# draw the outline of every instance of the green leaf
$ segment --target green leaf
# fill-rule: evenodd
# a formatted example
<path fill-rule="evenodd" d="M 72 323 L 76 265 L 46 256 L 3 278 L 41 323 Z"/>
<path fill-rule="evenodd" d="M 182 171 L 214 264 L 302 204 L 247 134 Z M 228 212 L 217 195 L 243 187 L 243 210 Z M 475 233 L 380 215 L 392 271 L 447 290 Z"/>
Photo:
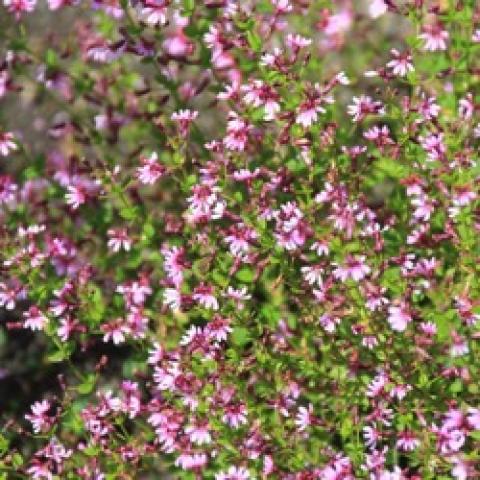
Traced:
<path fill-rule="evenodd" d="M 45 60 L 47 67 L 52 68 L 56 66 L 58 62 L 58 58 L 56 53 L 53 49 L 48 49 L 45 56 Z"/>
<path fill-rule="evenodd" d="M 262 51 L 261 50 L 262 44 L 262 40 L 259 35 L 258 35 L 251 30 L 246 32 L 247 40 L 248 42 L 253 51 L 258 52 Z"/>
<path fill-rule="evenodd" d="M 451 332 L 454 326 L 454 320 L 456 316 L 456 311 L 452 309 L 442 314 L 435 315 L 435 323 L 437 327 L 437 334 L 440 341 L 445 341 L 449 339 L 451 335 Z"/>
<path fill-rule="evenodd" d="M 382 158 L 376 162 L 375 167 L 376 170 L 384 173 L 391 178 L 400 179 L 408 175 L 409 171 L 408 168 L 403 165 L 396 160 L 389 158 Z"/>
<path fill-rule="evenodd" d="M 2 455 L 8 450 L 9 442 L 7 438 L 0 434 L 0 455 Z"/>
<path fill-rule="evenodd" d="M 47 356 L 47 361 L 50 363 L 58 363 L 63 361 L 70 357 L 70 356 L 73 351 L 73 346 L 70 344 L 62 344 L 60 349 L 52 353 Z"/>
<path fill-rule="evenodd" d="M 476 440 L 479 440 L 480 442 L 480 430 L 476 430 L 469 433 L 469 436 Z"/>
<path fill-rule="evenodd" d="M 22 455 L 19 453 L 17 452 L 12 455 L 12 460 L 11 460 L 13 468 L 18 468 L 22 466 L 24 463 L 24 461 Z"/>
<path fill-rule="evenodd" d="M 193 14 L 195 7 L 195 0 L 183 0 L 183 9 L 186 16 L 190 16 Z"/>
<path fill-rule="evenodd" d="M 87 287 L 86 293 L 82 295 L 82 303 L 83 307 L 82 312 L 85 316 L 88 321 L 94 324 L 99 323 L 103 318 L 105 311 L 106 306 L 103 297 L 102 291 L 99 287 L 92 283 L 90 283 Z"/>
<path fill-rule="evenodd" d="M 127 206 L 129 207 L 124 207 L 120 209 L 120 216 L 126 220 L 131 220 L 135 219 L 138 215 L 138 209 L 134 206 Z"/>
<path fill-rule="evenodd" d="M 351 433 L 352 433 L 353 429 L 353 423 L 351 419 L 347 417 L 343 420 L 340 431 L 340 433 L 343 438 L 348 438 Z"/>
<path fill-rule="evenodd" d="M 247 267 L 242 267 L 236 274 L 236 278 L 240 281 L 246 283 L 252 283 L 255 277 L 255 271 Z"/>
<path fill-rule="evenodd" d="M 461 392 L 463 388 L 463 384 L 461 380 L 459 379 L 457 379 L 450 385 L 449 390 L 452 393 L 457 393 Z"/>
<path fill-rule="evenodd" d="M 89 394 L 93 389 L 95 385 L 96 377 L 93 373 L 91 373 L 87 375 L 87 377 L 84 382 L 79 385 L 78 385 L 77 389 L 79 393 L 84 394 Z"/>
<path fill-rule="evenodd" d="M 249 332 L 245 327 L 235 327 L 232 332 L 231 335 L 231 339 L 233 344 L 240 347 L 246 345 L 251 339 Z"/>

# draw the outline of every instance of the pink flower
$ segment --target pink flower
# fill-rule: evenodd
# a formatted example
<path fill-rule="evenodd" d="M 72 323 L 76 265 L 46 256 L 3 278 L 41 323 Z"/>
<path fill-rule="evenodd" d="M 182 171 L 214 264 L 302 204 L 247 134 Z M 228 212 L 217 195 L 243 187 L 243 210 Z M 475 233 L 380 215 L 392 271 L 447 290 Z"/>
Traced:
<path fill-rule="evenodd" d="M 365 445 L 370 448 L 372 449 L 376 448 L 377 442 L 380 440 L 381 436 L 380 432 L 375 428 L 367 425 L 363 427 L 362 432 L 363 430 L 363 435 L 365 439 Z"/>
<path fill-rule="evenodd" d="M 214 290 L 212 286 L 201 284 L 195 288 L 192 297 L 198 303 L 205 308 L 209 309 L 218 310 L 219 306 L 218 302 L 216 298 L 213 294 Z"/>
<path fill-rule="evenodd" d="M 22 13 L 28 13 L 32 12 L 35 8 L 36 4 L 36 0 L 4 0 L 4 4 L 7 8 L 10 13 L 14 13 L 17 20 L 20 18 Z"/>
<path fill-rule="evenodd" d="M 381 372 L 372 379 L 367 388 L 366 396 L 372 398 L 378 397 L 383 393 L 388 381 L 388 376 L 383 372 Z"/>
<path fill-rule="evenodd" d="M 412 63 L 412 57 L 409 52 L 401 53 L 397 49 L 392 49 L 391 52 L 394 58 L 387 63 L 387 67 L 391 69 L 393 74 L 399 76 L 404 77 L 410 72 L 414 71 L 414 67 Z"/>
<path fill-rule="evenodd" d="M 192 111 L 187 109 L 185 110 L 180 110 L 172 114 L 171 119 L 179 124 L 180 132 L 182 136 L 186 136 L 188 132 L 190 125 L 198 116 L 198 111 Z"/>
<path fill-rule="evenodd" d="M 240 310 L 244 308 L 244 301 L 251 299 L 251 295 L 248 292 L 247 287 L 243 287 L 236 289 L 232 286 L 228 286 L 227 290 L 224 294 L 224 296 L 231 299 L 235 302 L 238 309 Z"/>
<path fill-rule="evenodd" d="M 244 102 L 255 107 L 264 107 L 265 112 L 264 119 L 268 121 L 274 120 L 275 116 L 280 110 L 280 106 L 278 102 L 279 96 L 273 88 L 261 80 L 251 80 L 250 83 L 241 87 L 241 91 L 245 92 Z"/>
<path fill-rule="evenodd" d="M 459 103 L 458 112 L 459 117 L 465 120 L 471 119 L 474 113 L 475 106 L 472 94 L 468 93 L 464 98 L 460 99 Z"/>
<path fill-rule="evenodd" d="M 50 401 L 44 400 L 40 402 L 36 402 L 31 406 L 32 414 L 26 414 L 25 417 L 32 425 L 34 433 L 45 432 L 49 430 L 53 423 L 53 419 L 46 414 L 50 410 L 51 406 Z"/>
<path fill-rule="evenodd" d="M 249 473 L 247 469 L 243 467 L 229 466 L 228 470 L 219 472 L 215 476 L 215 480 L 248 480 L 251 478 Z"/>
<path fill-rule="evenodd" d="M 333 333 L 336 329 L 336 326 L 340 323 L 340 319 L 329 314 L 324 314 L 319 318 L 319 322 L 322 327 L 325 331 L 329 333 Z"/>
<path fill-rule="evenodd" d="M 232 329 L 230 325 L 230 319 L 226 318 L 223 318 L 218 315 L 216 315 L 213 320 L 208 323 L 206 327 L 206 332 L 210 338 L 212 338 L 217 342 L 226 341 L 228 337 L 228 334 L 232 332 Z"/>
<path fill-rule="evenodd" d="M 329 253 L 329 247 L 327 242 L 323 241 L 319 241 L 313 243 L 310 249 L 313 251 L 315 251 L 318 256 L 327 256 Z"/>
<path fill-rule="evenodd" d="M 3 307 L 7 310 L 14 310 L 17 301 L 27 299 L 27 292 L 25 288 L 20 282 L 15 279 L 8 283 L 0 282 L 0 307 Z"/>
<path fill-rule="evenodd" d="M 284 14 L 289 12 L 292 11 L 293 7 L 290 2 L 289 0 L 271 0 L 271 2 L 274 6 L 278 14 Z"/>
<path fill-rule="evenodd" d="M 165 166 L 162 165 L 157 162 L 158 156 L 156 152 L 154 152 L 148 157 L 141 157 L 140 160 L 142 166 L 138 168 L 136 175 L 140 182 L 144 184 L 153 185 L 157 180 L 163 176 L 166 170 Z"/>
<path fill-rule="evenodd" d="M 140 16 L 147 24 L 152 26 L 159 25 L 165 25 L 167 22 L 167 14 L 168 0 L 142 0 L 140 3 Z"/>
<path fill-rule="evenodd" d="M 371 97 L 364 95 L 359 96 L 361 97 L 353 97 L 353 104 L 348 107 L 347 111 L 350 116 L 351 114 L 353 122 L 358 122 L 364 119 L 367 115 L 371 114 L 384 115 L 385 113 L 385 109 L 382 103 L 378 101 L 374 101 Z"/>
<path fill-rule="evenodd" d="M 371 271 L 370 267 L 364 263 L 365 259 L 365 256 L 361 256 L 355 257 L 348 255 L 345 261 L 344 266 L 338 266 L 333 272 L 334 277 L 344 282 L 350 278 L 355 281 L 359 281 L 366 277 Z"/>
<path fill-rule="evenodd" d="M 180 454 L 175 461 L 175 465 L 185 470 L 196 470 L 200 469 L 206 465 L 208 458 L 205 453 L 185 453 Z"/>
<path fill-rule="evenodd" d="M 423 32 L 418 37 L 424 41 L 424 49 L 429 51 L 447 50 L 447 42 L 449 38 L 449 33 L 444 29 L 440 23 L 436 23 L 431 25 L 424 25 Z"/>
<path fill-rule="evenodd" d="M 437 333 L 437 329 L 436 325 L 432 322 L 422 322 L 420 325 L 420 329 L 421 329 L 423 333 L 429 336 L 433 336 Z"/>
<path fill-rule="evenodd" d="M 436 102 L 436 97 L 426 97 L 425 94 L 422 94 L 421 100 L 417 107 L 419 113 L 425 121 L 431 120 L 434 118 L 438 117 L 441 110 L 440 106 Z"/>
<path fill-rule="evenodd" d="M 169 280 L 174 284 L 176 288 L 179 288 L 183 280 L 183 272 L 187 265 L 185 257 L 185 250 L 183 247 L 179 247 L 175 246 L 171 247 L 164 246 L 161 251 L 161 252 L 164 257 L 164 262 L 163 266 Z"/>
<path fill-rule="evenodd" d="M 253 228 L 249 227 L 242 223 L 238 223 L 229 227 L 228 234 L 224 240 L 229 246 L 230 251 L 233 256 L 241 257 L 242 255 L 247 253 L 250 249 L 251 244 L 258 236 L 256 232 Z"/>
<path fill-rule="evenodd" d="M 409 391 L 413 390 L 412 389 L 411 385 L 406 384 L 404 385 L 398 385 L 394 386 L 390 392 L 390 397 L 392 398 L 396 398 L 400 401 L 403 400 Z"/>
<path fill-rule="evenodd" d="M 248 135 L 252 127 L 247 121 L 243 119 L 234 111 L 229 112 L 229 117 L 227 125 L 227 135 L 224 137 L 223 142 L 226 148 L 233 151 L 242 151 L 245 149 L 248 138 Z"/>
<path fill-rule="evenodd" d="M 353 21 L 353 13 L 351 8 L 345 8 L 334 14 L 329 14 L 325 20 L 325 23 L 323 31 L 327 37 L 333 37 L 340 36 L 346 32 L 351 28 Z M 331 45 L 328 42 L 327 45 Z"/>
<path fill-rule="evenodd" d="M 102 325 L 101 329 L 104 334 L 103 338 L 103 342 L 108 343 L 111 339 L 116 346 L 125 342 L 125 334 L 128 334 L 130 330 L 125 324 L 125 321 L 121 318 L 117 318 L 117 319 L 108 323 Z"/>
<path fill-rule="evenodd" d="M 295 424 L 300 432 L 306 431 L 308 427 L 314 423 L 313 409 L 313 405 L 309 404 L 308 408 L 303 406 L 299 407 L 295 420 Z"/>
<path fill-rule="evenodd" d="M 369 13 L 371 17 L 375 19 L 383 15 L 388 11 L 388 7 L 384 0 L 370 0 L 369 9 Z"/>
<path fill-rule="evenodd" d="M 457 332 L 452 332 L 453 341 L 450 347 L 450 355 L 453 357 L 459 357 L 465 355 L 469 353 L 469 348 L 468 343 L 465 338 L 455 333 Z"/>
<path fill-rule="evenodd" d="M 9 132 L 0 132 L 0 155 L 4 156 L 5 157 L 9 155 L 9 153 L 18 149 L 18 145 L 15 142 L 13 133 Z"/>
<path fill-rule="evenodd" d="M 92 5 L 93 9 L 100 9 L 104 11 L 108 15 L 117 20 L 123 18 L 124 12 L 120 4 L 120 0 L 110 0 L 107 2 L 103 0 L 93 0 Z M 63 1 L 65 0 L 60 0 Z"/>
<path fill-rule="evenodd" d="M 145 302 L 147 297 L 152 294 L 152 290 L 149 284 L 149 280 L 145 277 L 141 277 L 139 281 L 130 281 L 122 285 L 117 286 L 116 291 L 123 295 L 128 308 L 137 307 L 141 307 Z"/>
<path fill-rule="evenodd" d="M 75 330 L 76 322 L 70 318 L 64 318 L 60 320 L 60 325 L 57 329 L 57 334 L 62 341 L 66 342 L 70 337 L 74 330 Z"/>
<path fill-rule="evenodd" d="M 225 412 L 222 418 L 223 422 L 234 428 L 238 428 L 242 425 L 244 425 L 248 423 L 247 417 L 247 410 L 244 404 L 234 404 L 233 405 L 229 405 L 225 407 Z"/>
<path fill-rule="evenodd" d="M 208 423 L 204 422 L 197 422 L 196 424 L 190 425 L 185 428 L 185 432 L 189 437 L 191 442 L 197 445 L 202 445 L 211 443 L 212 439 L 208 429 Z"/>
<path fill-rule="evenodd" d="M 17 185 L 14 183 L 9 175 L 0 175 L 0 205 L 5 204 L 12 204 L 15 202 L 17 189 L 18 189 Z"/>
<path fill-rule="evenodd" d="M 191 221 L 200 223 L 209 221 L 211 219 L 219 219 L 223 216 L 225 209 L 225 202 L 220 197 L 220 187 L 213 185 L 209 182 L 206 181 L 192 187 L 192 195 L 186 199 L 192 212 Z"/>
<path fill-rule="evenodd" d="M 420 445 L 420 441 L 416 438 L 414 433 L 410 431 L 406 430 L 399 434 L 396 444 L 397 448 L 403 451 L 412 451 L 416 449 Z"/>
<path fill-rule="evenodd" d="M 399 306 L 390 306 L 388 310 L 389 314 L 388 318 L 388 322 L 393 330 L 400 332 L 403 332 L 406 328 L 408 324 L 413 320 L 407 308 L 403 303 Z"/>
<path fill-rule="evenodd" d="M 48 322 L 48 318 L 40 311 L 38 307 L 34 306 L 31 306 L 28 311 L 23 313 L 24 321 L 24 328 L 29 328 L 33 331 L 39 331 L 44 329 Z"/>
<path fill-rule="evenodd" d="M 442 159 L 445 155 L 446 151 L 446 147 L 443 141 L 444 139 L 444 133 L 432 133 L 425 136 L 420 136 L 419 138 L 422 148 L 427 152 L 428 160 L 432 161 L 436 161 Z"/>
<path fill-rule="evenodd" d="M 313 285 L 318 284 L 318 286 L 322 286 L 323 282 L 322 274 L 324 273 L 324 269 L 319 265 L 315 265 L 311 266 L 307 266 L 301 267 L 301 271 L 303 276 L 305 280 L 308 284 Z"/>
<path fill-rule="evenodd" d="M 80 205 L 84 204 L 87 199 L 86 192 L 79 186 L 73 186 L 71 185 L 67 187 L 68 192 L 65 196 L 67 203 L 74 209 L 78 209 Z"/>
<path fill-rule="evenodd" d="M 179 310 L 182 304 L 182 296 L 180 292 L 180 291 L 175 288 L 167 288 L 164 290 L 163 297 L 163 303 L 168 306 L 174 310 Z"/>
<path fill-rule="evenodd" d="M 477 199 L 477 194 L 467 185 L 463 186 L 459 186 L 455 187 L 455 191 L 452 197 L 453 204 L 458 207 L 462 207 L 468 205 L 472 202 Z"/>
<path fill-rule="evenodd" d="M 273 212 L 273 215 L 276 221 L 275 237 L 276 237 L 279 244 L 287 250 L 294 250 L 304 245 L 307 239 L 311 234 L 311 230 L 307 222 L 303 219 L 304 215 L 297 206 L 296 202 L 288 202 L 280 207 L 280 209 Z"/>
<path fill-rule="evenodd" d="M 97 195 L 99 191 L 99 185 L 98 181 L 94 181 L 82 176 L 75 176 L 70 179 L 70 183 L 67 187 L 68 192 L 65 196 L 67 204 L 74 210 L 78 209 L 82 205 Z"/>
<path fill-rule="evenodd" d="M 309 127 L 318 120 L 318 114 L 327 112 L 323 105 L 333 103 L 333 98 L 324 92 L 319 84 L 315 84 L 313 88 L 307 92 L 307 99 L 300 104 L 296 118 L 296 122 L 305 128 Z"/>
<path fill-rule="evenodd" d="M 110 229 L 106 232 L 109 237 L 107 245 L 115 253 L 119 252 L 123 248 L 126 252 L 130 251 L 132 245 L 132 241 L 129 237 L 126 228 L 119 228 L 115 229 Z"/>
<path fill-rule="evenodd" d="M 183 28 L 179 28 L 171 34 L 166 37 L 162 44 L 162 46 L 167 55 L 175 59 L 181 59 L 188 56 L 192 54 L 194 50 L 194 43 L 183 33 Z"/>
<path fill-rule="evenodd" d="M 390 137 L 390 133 L 389 128 L 385 125 L 379 128 L 379 127 L 375 125 L 364 133 L 364 137 L 369 140 L 375 142 L 376 146 L 381 147 L 394 144 L 393 140 Z"/>
<path fill-rule="evenodd" d="M 286 38 L 286 43 L 294 52 L 311 45 L 312 41 L 312 39 L 308 38 L 306 38 L 298 34 L 288 34 Z"/>
<path fill-rule="evenodd" d="M 480 409 L 478 408 L 469 408 L 468 411 L 467 421 L 469 425 L 472 429 L 479 430 L 480 430 Z"/>
<path fill-rule="evenodd" d="M 414 218 L 420 220 L 424 221 L 428 221 L 434 211 L 434 202 L 430 198 L 425 195 L 421 195 L 411 200 L 412 205 L 416 207 L 413 213 Z"/>

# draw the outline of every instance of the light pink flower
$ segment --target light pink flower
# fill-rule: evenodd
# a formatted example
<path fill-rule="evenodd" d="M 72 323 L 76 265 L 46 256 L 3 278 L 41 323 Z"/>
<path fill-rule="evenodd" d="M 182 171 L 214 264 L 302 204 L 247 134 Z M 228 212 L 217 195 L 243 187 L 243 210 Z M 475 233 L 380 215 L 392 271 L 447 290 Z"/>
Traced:
<path fill-rule="evenodd" d="M 245 467 L 241 467 L 229 466 L 228 470 L 219 472 L 215 476 L 215 480 L 249 480 L 251 477 L 248 471 Z"/>
<path fill-rule="evenodd" d="M 35 306 L 31 306 L 28 311 L 23 313 L 24 321 L 24 328 L 29 328 L 33 331 L 39 331 L 44 329 L 48 322 L 48 318 L 41 312 L 39 308 Z"/>
<path fill-rule="evenodd" d="M 36 4 L 36 0 L 3 0 L 4 5 L 6 6 L 9 12 L 15 14 L 17 21 L 23 13 L 28 13 L 32 12 L 35 8 Z"/>
<path fill-rule="evenodd" d="M 203 284 L 201 284 L 195 288 L 193 293 L 192 298 L 202 306 L 207 309 L 218 310 L 219 306 L 218 301 L 213 294 L 214 290 L 212 286 Z"/>
<path fill-rule="evenodd" d="M 115 229 L 109 229 L 107 232 L 109 239 L 107 243 L 108 247 L 115 253 L 119 252 L 123 248 L 126 252 L 130 251 L 132 245 L 132 241 L 128 235 L 126 228 L 117 228 Z"/>
<path fill-rule="evenodd" d="M 165 166 L 164 166 L 157 162 L 158 156 L 156 152 L 154 152 L 148 157 L 141 157 L 140 160 L 142 166 L 137 168 L 137 172 L 136 175 L 140 182 L 144 184 L 153 185 L 157 180 L 163 176 L 166 170 Z"/>
<path fill-rule="evenodd" d="M 26 414 L 25 417 L 32 425 L 34 433 L 45 432 L 49 430 L 52 425 L 53 419 L 46 414 L 50 410 L 51 406 L 50 402 L 46 400 L 42 400 L 44 401 L 35 402 L 31 407 L 32 414 Z"/>
<path fill-rule="evenodd" d="M 385 109 L 382 103 L 378 101 L 374 101 L 371 97 L 364 95 L 359 96 L 361 97 L 353 97 L 353 104 L 348 106 L 347 113 L 351 115 L 354 122 L 358 122 L 364 119 L 368 114 L 385 115 Z"/>
<path fill-rule="evenodd" d="M 393 330 L 400 332 L 403 332 L 412 320 L 412 318 L 406 306 L 402 304 L 403 305 L 397 306 L 391 305 L 388 310 L 389 314 L 388 318 L 388 322 Z"/>
<path fill-rule="evenodd" d="M 345 260 L 344 265 L 338 267 L 333 271 L 333 275 L 338 279 L 344 282 L 350 278 L 351 279 L 358 282 L 367 276 L 371 271 L 370 267 L 364 263 L 365 261 L 365 256 L 354 257 L 349 254 Z"/>
<path fill-rule="evenodd" d="M 306 431 L 308 427 L 314 423 L 313 410 L 313 405 L 309 404 L 308 408 L 303 406 L 299 407 L 295 420 L 295 424 L 300 432 Z"/>
<path fill-rule="evenodd" d="M 369 7 L 369 13 L 371 17 L 375 19 L 387 13 L 388 9 L 387 5 L 384 0 L 370 0 Z"/>
<path fill-rule="evenodd" d="M 406 452 L 415 450 L 420 444 L 420 442 L 413 432 L 408 430 L 405 430 L 399 434 L 397 439 L 396 446 L 398 449 Z"/>
<path fill-rule="evenodd" d="M 171 119 L 178 123 L 180 130 L 181 136 L 186 136 L 188 132 L 190 125 L 198 116 L 198 111 L 192 111 L 188 109 L 184 109 L 186 110 L 181 110 L 177 111 L 172 114 Z"/>
<path fill-rule="evenodd" d="M 424 41 L 424 50 L 430 51 L 435 52 L 433 51 L 446 50 L 447 48 L 447 42 L 449 38 L 449 34 L 448 31 L 444 30 L 441 24 L 436 23 L 431 25 L 424 25 L 423 32 L 418 37 Z"/>
<path fill-rule="evenodd" d="M 244 404 L 234 404 L 233 405 L 229 405 L 225 407 L 225 412 L 222 418 L 223 422 L 234 428 L 238 428 L 242 425 L 246 425 L 248 421 L 247 418 L 247 410 Z"/>
<path fill-rule="evenodd" d="M 0 132 L 0 155 L 4 156 L 5 157 L 9 155 L 9 153 L 18 149 L 18 145 L 15 142 L 13 133 L 9 132 Z"/>
<path fill-rule="evenodd" d="M 397 49 L 392 49 L 391 52 L 394 58 L 387 63 L 387 67 L 391 69 L 393 74 L 399 76 L 404 77 L 410 72 L 414 71 L 414 67 L 412 61 L 412 55 L 408 52 L 400 53 Z"/>

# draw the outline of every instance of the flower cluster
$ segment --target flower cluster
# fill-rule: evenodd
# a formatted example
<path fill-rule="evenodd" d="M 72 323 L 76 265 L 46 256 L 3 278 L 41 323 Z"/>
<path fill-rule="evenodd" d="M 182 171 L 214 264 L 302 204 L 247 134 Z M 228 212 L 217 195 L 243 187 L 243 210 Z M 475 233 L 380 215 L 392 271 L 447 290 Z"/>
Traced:
<path fill-rule="evenodd" d="M 47 18 L 68 18 L 73 28 L 34 40 L 29 31 L 43 7 L 34 0 L 5 0 L 0 8 L 0 37 L 7 51 L 0 51 L 0 102 L 13 99 L 19 110 L 30 102 L 35 114 L 28 126 L 19 126 L 16 116 L 0 115 L 0 356 L 12 355 L 0 372 L 0 383 L 17 378 L 24 399 L 9 398 L 1 414 L 5 424 L 0 435 L 0 478 L 108 480 L 134 478 L 332 480 L 475 479 L 480 475 L 480 283 L 479 279 L 480 231 L 480 92 L 480 10 L 475 1 L 411 0 L 207 0 L 203 2 L 158 0 L 48 1 Z"/>

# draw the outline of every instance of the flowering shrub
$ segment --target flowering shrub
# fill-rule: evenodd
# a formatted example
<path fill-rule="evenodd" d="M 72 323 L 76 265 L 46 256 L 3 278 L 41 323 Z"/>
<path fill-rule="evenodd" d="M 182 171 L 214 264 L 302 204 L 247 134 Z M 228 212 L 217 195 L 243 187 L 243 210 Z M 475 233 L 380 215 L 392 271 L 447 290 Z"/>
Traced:
<path fill-rule="evenodd" d="M 267 479 L 372 480 L 478 478 L 480 456 L 479 148 L 480 8 L 474 0 L 341 0 L 182 0 L 92 0 L 48 0 L 46 7 L 33 0 L 2 0 L 0 99 L 15 106 L 0 116 L 1 323 L 2 383 L 19 374 L 8 362 L 22 354 L 26 375 L 17 389 L 3 390 L 0 447 L 0 478 L 87 479 L 171 478 L 228 480 Z M 40 38 L 33 36 L 36 15 L 49 18 Z"/>

